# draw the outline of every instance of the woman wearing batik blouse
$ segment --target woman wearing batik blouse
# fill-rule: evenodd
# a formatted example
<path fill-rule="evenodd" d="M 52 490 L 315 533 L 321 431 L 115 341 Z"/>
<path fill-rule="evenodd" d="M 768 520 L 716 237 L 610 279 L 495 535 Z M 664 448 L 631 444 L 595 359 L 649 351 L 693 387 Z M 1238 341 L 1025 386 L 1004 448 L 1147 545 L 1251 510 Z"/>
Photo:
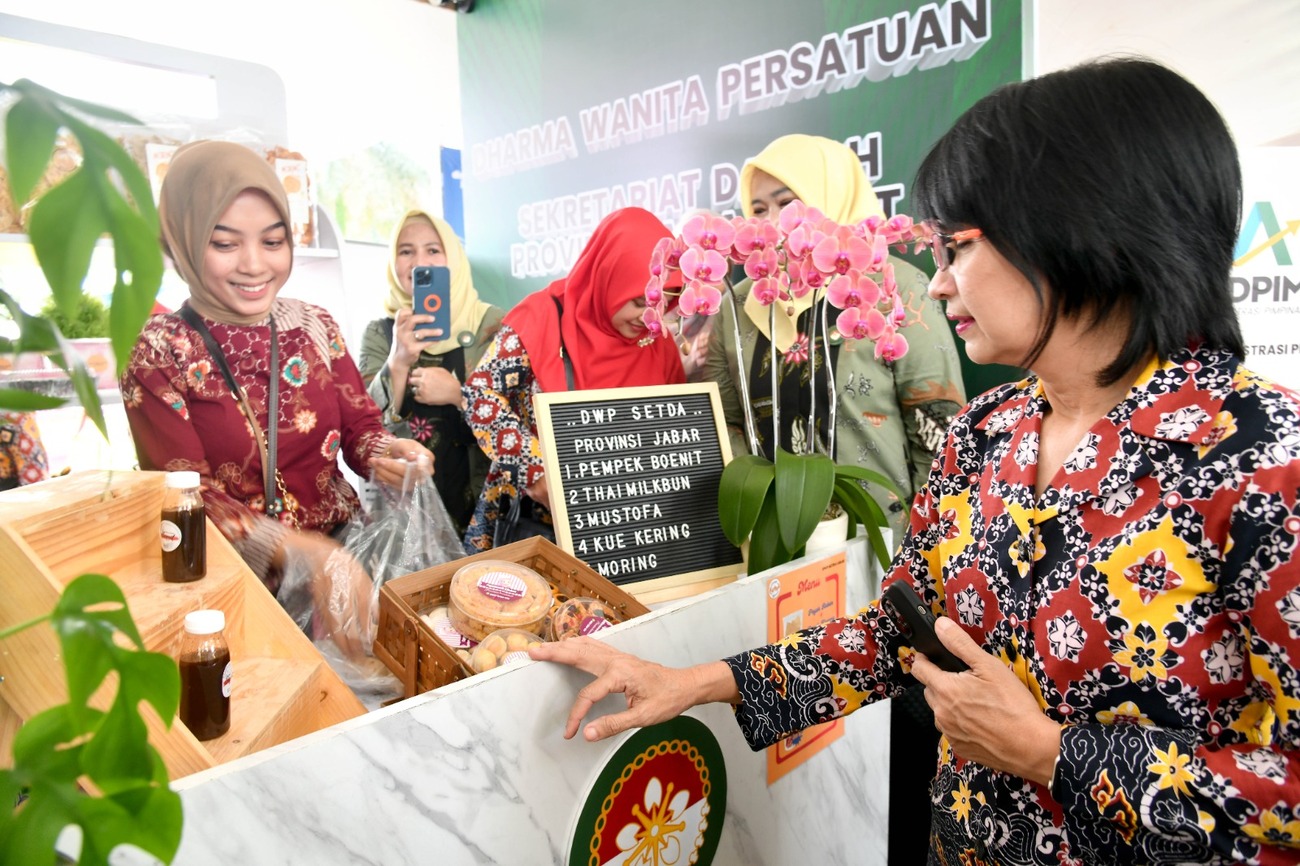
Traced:
<path fill-rule="evenodd" d="M 950 674 L 910 647 L 879 604 L 772 645 L 685 670 L 654 666 L 588 638 L 541 645 L 531 655 L 577 665 L 597 675 L 573 708 L 566 733 L 571 737 L 594 702 L 615 691 L 626 693 L 629 709 L 586 724 L 588 740 L 652 722 L 708 700 L 733 702 L 743 734 L 755 749 L 923 681 L 942 736 L 932 798 L 930 864 L 1028 866 L 1124 864 L 1296 864 L 1300 858 L 1300 396 L 1247 370 L 1229 283 L 1241 205 L 1241 175 L 1232 138 L 1214 106 L 1185 79 L 1150 61 L 1123 59 L 1093 63 L 1000 88 L 967 111 L 924 159 L 911 192 L 917 214 L 931 219 L 937 273 L 931 285 L 975 362 L 1024 366 L 1032 375 L 976 397 L 952 422 L 884 585 L 907 582 L 939 613 L 937 636 L 970 670 Z"/>
<path fill-rule="evenodd" d="M 291 272 L 293 258 L 289 211 L 284 189 L 268 164 L 251 149 L 231 142 L 199 141 L 177 150 L 161 190 L 159 212 L 165 245 L 191 295 L 180 311 L 152 317 L 146 324 L 121 381 L 124 403 L 142 469 L 199 471 L 206 514 L 274 594 L 287 567 L 300 567 L 322 583 L 328 574 L 346 575 L 355 604 L 339 627 L 357 624 L 370 596 L 370 581 L 332 539 L 359 510 L 358 497 L 336 463 L 340 450 L 354 472 L 385 483 L 401 484 L 408 461 L 433 461 L 424 446 L 388 434 L 346 349 L 338 325 L 323 308 L 277 296 Z M 330 631 L 349 652 L 360 648 L 356 640 Z M 328 597 L 329 587 L 317 586 L 317 598 Z"/>

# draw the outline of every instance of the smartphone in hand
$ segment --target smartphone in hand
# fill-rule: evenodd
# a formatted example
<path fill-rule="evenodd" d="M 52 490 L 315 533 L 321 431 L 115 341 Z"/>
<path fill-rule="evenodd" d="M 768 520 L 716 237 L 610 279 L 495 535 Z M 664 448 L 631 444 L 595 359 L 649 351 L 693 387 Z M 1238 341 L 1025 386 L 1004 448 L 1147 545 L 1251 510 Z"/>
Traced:
<path fill-rule="evenodd" d="M 890 585 L 882 594 L 882 606 L 898 626 L 905 640 L 915 649 L 925 654 L 928 659 L 943 670 L 957 672 L 969 669 L 968 665 L 948 650 L 938 638 L 934 630 L 936 619 L 928 606 L 909 585 L 900 581 Z"/>
<path fill-rule="evenodd" d="M 433 322 L 420 325 L 416 328 L 417 333 L 426 332 L 441 328 L 443 334 L 437 339 L 445 339 L 451 336 L 449 332 L 451 320 L 450 299 L 450 273 L 448 268 L 443 266 L 419 266 L 414 268 L 412 273 L 413 293 L 413 313 L 434 316 Z"/>

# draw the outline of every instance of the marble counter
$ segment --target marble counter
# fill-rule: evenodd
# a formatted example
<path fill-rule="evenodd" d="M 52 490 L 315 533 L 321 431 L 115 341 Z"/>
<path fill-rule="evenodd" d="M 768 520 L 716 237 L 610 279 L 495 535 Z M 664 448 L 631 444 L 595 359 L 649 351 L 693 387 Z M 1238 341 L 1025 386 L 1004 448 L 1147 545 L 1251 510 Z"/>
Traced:
<path fill-rule="evenodd" d="M 558 666 L 530 662 L 477 676 L 174 783 L 184 803 L 185 828 L 176 866 L 228 864 L 497 864 L 553 866 L 567 861 L 579 811 L 599 772 L 626 737 L 599 743 L 562 739 L 561 732 L 574 695 L 590 677 Z M 765 754 L 748 749 L 727 706 L 711 704 L 688 713 L 708 727 L 722 750 L 727 780 L 726 811 L 713 863 L 723 866 L 789 866 L 796 863 L 885 864 L 887 848 L 889 712 L 883 705 L 850 716 L 840 739 L 769 787 Z M 765 642 L 766 573 L 664 607 L 602 633 L 609 643 L 665 664 L 682 665 L 722 657 Z M 865 543 L 858 539 L 848 544 L 848 607 L 855 610 L 874 591 L 865 575 Z M 597 705 L 592 716 L 620 709 L 624 698 L 618 694 Z"/>

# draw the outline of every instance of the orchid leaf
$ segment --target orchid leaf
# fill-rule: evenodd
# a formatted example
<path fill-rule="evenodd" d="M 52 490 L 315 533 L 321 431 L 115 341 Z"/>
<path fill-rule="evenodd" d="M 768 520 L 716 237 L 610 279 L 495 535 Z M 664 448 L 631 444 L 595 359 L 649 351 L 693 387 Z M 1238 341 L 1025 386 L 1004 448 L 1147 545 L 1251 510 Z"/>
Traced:
<path fill-rule="evenodd" d="M 892 494 L 906 505 L 911 505 L 904 501 L 906 497 L 894 481 L 884 474 L 861 466 L 840 464 L 836 466 L 836 475 L 842 478 L 849 478 L 867 482 L 883 488 Z"/>
<path fill-rule="evenodd" d="M 887 519 L 883 511 L 870 495 L 854 481 L 847 479 L 838 479 L 835 486 L 835 499 L 848 511 L 851 523 L 862 523 L 866 529 L 868 540 L 876 557 L 882 568 L 888 568 L 891 558 L 879 527 L 887 524 Z"/>
<path fill-rule="evenodd" d="M 778 448 L 776 455 L 774 484 L 777 506 L 778 527 L 783 547 L 791 552 L 801 549 L 824 515 L 834 489 L 835 463 L 825 454 L 810 454 L 796 455 Z"/>
<path fill-rule="evenodd" d="M 771 462 L 760 456 L 746 454 L 737 457 L 725 466 L 719 481 L 718 504 L 720 522 L 723 532 L 732 544 L 739 546 L 750 536 L 773 482 L 775 469 Z"/>
<path fill-rule="evenodd" d="M 747 567 L 749 574 L 756 574 L 792 559 L 792 552 L 783 546 L 778 527 L 778 507 L 774 490 L 770 488 L 765 498 L 750 536 L 749 557 Z"/>

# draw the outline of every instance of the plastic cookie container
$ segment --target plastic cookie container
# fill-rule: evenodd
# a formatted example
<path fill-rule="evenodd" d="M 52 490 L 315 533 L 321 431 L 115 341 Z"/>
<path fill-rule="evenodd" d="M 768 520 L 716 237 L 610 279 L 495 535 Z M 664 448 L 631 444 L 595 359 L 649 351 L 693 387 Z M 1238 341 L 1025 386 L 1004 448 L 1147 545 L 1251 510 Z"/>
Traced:
<path fill-rule="evenodd" d="M 534 570 L 514 562 L 494 560 L 481 560 L 467 564 L 456 571 L 450 582 L 448 610 L 450 620 L 455 629 L 470 639 L 481 640 L 498 629 L 514 627 L 540 636 L 553 600 L 550 584 Z"/>

